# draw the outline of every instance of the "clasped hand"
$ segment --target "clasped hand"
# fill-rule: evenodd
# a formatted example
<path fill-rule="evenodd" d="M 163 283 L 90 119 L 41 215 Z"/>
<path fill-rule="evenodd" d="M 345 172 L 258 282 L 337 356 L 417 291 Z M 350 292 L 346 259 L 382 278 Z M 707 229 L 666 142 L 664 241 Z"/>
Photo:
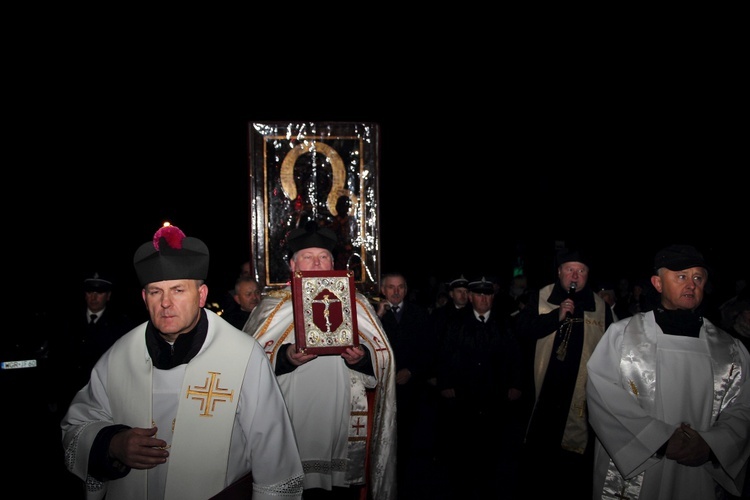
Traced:
<path fill-rule="evenodd" d="M 683 465 L 696 467 L 703 464 L 709 460 L 710 454 L 710 447 L 697 431 L 696 433 L 688 424 L 683 423 L 674 432 L 668 441 L 665 456 L 668 459 L 674 460 Z"/>

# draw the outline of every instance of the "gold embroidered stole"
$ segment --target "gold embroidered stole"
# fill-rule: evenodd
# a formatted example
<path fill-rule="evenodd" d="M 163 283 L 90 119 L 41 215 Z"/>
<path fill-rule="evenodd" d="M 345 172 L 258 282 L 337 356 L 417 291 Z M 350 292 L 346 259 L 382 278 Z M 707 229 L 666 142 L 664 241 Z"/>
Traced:
<path fill-rule="evenodd" d="M 587 370 L 586 365 L 596 345 L 604 334 L 605 326 L 605 303 L 597 294 L 593 295 L 596 305 L 596 310 L 592 312 L 584 311 L 584 341 L 573 396 L 571 402 L 561 445 L 564 449 L 578 453 L 583 453 L 588 443 L 587 412 L 585 397 L 585 387 L 587 379 Z M 534 375 L 537 400 L 541 389 L 552 352 L 554 341 L 558 330 L 556 329 L 548 335 L 537 340 L 534 365 Z M 552 304 L 547 301 L 555 284 L 550 284 L 541 289 L 539 295 L 539 306 L 538 310 L 540 315 L 559 309 L 559 305 Z"/>
<path fill-rule="evenodd" d="M 165 499 L 208 498 L 224 488 L 232 428 L 245 371 L 255 342 L 249 336 L 224 334 L 216 329 L 215 313 L 207 310 L 209 322 L 209 346 L 188 363 L 182 386 L 168 463 L 160 467 L 168 467 Z M 153 420 L 152 395 L 152 365 L 142 336 L 130 336 L 125 347 L 128 355 L 112 356 L 109 365 L 110 402 L 115 422 L 135 427 L 150 428 Z M 147 498 L 147 470 L 132 469 L 127 476 L 108 485 L 109 494 L 116 498 Z M 246 355 L 244 361 L 226 362 L 239 354 Z"/>
<path fill-rule="evenodd" d="M 231 436 L 243 381 L 251 353 L 255 344 L 250 337 L 234 335 L 227 339 L 227 335 L 217 335 L 207 350 L 199 354 L 188 363 L 181 393 L 170 454 L 165 499 L 206 498 L 221 491 L 225 486 Z M 241 353 L 244 360 L 233 360 Z"/>

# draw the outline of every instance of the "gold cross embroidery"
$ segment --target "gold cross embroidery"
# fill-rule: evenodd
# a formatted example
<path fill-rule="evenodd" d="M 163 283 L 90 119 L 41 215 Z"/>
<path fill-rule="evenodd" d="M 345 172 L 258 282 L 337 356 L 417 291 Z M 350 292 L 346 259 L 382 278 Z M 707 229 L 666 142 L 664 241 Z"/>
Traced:
<path fill-rule="evenodd" d="M 200 408 L 201 412 L 200 416 L 212 417 L 211 411 L 215 411 L 216 403 L 221 402 L 232 401 L 234 391 L 229 391 L 228 389 L 219 387 L 219 372 L 209 372 L 210 376 L 210 383 L 208 377 L 204 386 L 197 386 L 194 390 L 189 386 L 187 391 L 186 398 L 191 398 L 200 401 Z"/>

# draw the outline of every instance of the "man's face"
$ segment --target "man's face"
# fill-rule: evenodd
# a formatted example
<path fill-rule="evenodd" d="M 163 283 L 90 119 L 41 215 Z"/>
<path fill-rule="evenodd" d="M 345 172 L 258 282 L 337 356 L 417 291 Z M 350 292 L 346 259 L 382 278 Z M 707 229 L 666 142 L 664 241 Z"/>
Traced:
<path fill-rule="evenodd" d="M 402 302 L 406 295 L 407 289 L 407 285 L 404 279 L 400 277 L 387 277 L 383 282 L 381 286 L 381 293 L 385 296 L 386 300 L 392 304 L 396 305 Z"/>
<path fill-rule="evenodd" d="M 190 332 L 200 320 L 200 309 L 205 306 L 208 292 L 208 287 L 204 284 L 198 285 L 199 281 L 190 279 L 184 280 L 169 280 L 147 284 L 142 292 L 142 296 L 147 308 L 152 322 L 161 333 L 167 335 L 177 335 Z"/>
<path fill-rule="evenodd" d="M 474 310 L 479 314 L 484 314 L 491 309 L 494 299 L 494 293 L 487 293 L 469 292 L 469 299 L 472 304 Z"/>
<path fill-rule="evenodd" d="M 239 284 L 237 292 L 235 296 L 235 300 L 243 311 L 250 312 L 257 306 L 261 299 L 261 292 L 260 287 L 257 282 L 252 281 L 244 282 L 244 281 Z"/>
<path fill-rule="evenodd" d="M 331 252 L 323 248 L 312 247 L 300 250 L 295 254 L 290 264 L 292 272 L 299 270 L 300 271 L 323 270 L 321 271 L 333 270 L 333 260 Z"/>
<path fill-rule="evenodd" d="M 689 310 L 693 310 L 701 304 L 703 298 L 705 286 L 707 282 L 707 271 L 701 267 L 694 267 L 680 271 L 674 271 L 664 268 L 659 269 L 657 276 L 652 276 L 651 281 L 656 290 L 661 294 L 661 303 L 664 308 L 670 310 L 682 309 Z"/>
<path fill-rule="evenodd" d="M 85 298 L 88 308 L 93 312 L 97 312 L 101 310 L 105 307 L 111 296 L 111 292 L 93 291 L 85 291 Z"/>
<path fill-rule="evenodd" d="M 453 302 L 456 307 L 464 307 L 468 303 L 469 299 L 469 295 L 468 288 L 462 287 L 458 287 L 449 291 L 449 294 Z"/>
<path fill-rule="evenodd" d="M 580 290 L 585 287 L 588 279 L 589 269 L 586 265 L 580 262 L 571 261 L 563 263 L 558 269 L 558 275 L 561 286 L 566 290 L 570 290 L 571 283 L 576 282 L 576 290 Z"/>

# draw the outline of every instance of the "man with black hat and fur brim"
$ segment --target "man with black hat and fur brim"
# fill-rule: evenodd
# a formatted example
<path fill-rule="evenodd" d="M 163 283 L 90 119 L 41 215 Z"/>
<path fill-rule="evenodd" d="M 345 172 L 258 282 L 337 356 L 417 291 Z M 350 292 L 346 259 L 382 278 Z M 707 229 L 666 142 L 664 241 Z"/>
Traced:
<path fill-rule="evenodd" d="M 292 426 L 278 383 L 261 345 L 205 307 L 208 291 L 205 281 L 208 273 L 209 250 L 198 238 L 188 237 L 176 226 L 165 225 L 135 251 L 134 264 L 150 319 L 124 335 L 97 361 L 88 384 L 75 396 L 61 424 L 68 469 L 86 482 L 87 496 L 111 500 L 135 498 L 153 499 L 176 498 L 185 499 L 232 498 L 236 490 L 253 499 L 301 498 L 303 472 Z"/>
<path fill-rule="evenodd" d="M 524 483 L 532 486 L 539 475 L 538 461 L 545 462 L 545 474 L 550 484 L 563 485 L 570 498 L 590 498 L 593 455 L 593 440 L 588 423 L 585 398 L 586 364 L 591 353 L 613 320 L 611 311 L 600 297 L 588 286 L 590 269 L 588 256 L 580 250 L 563 249 L 556 255 L 557 281 L 530 293 L 528 304 L 517 317 L 515 329 L 528 358 L 532 359 L 527 373 L 532 372 L 533 383 L 528 384 L 534 391 L 533 404 L 525 437 L 523 467 Z"/>
<path fill-rule="evenodd" d="M 395 363 L 392 348 L 371 304 L 362 294 L 356 293 L 356 309 L 359 346 L 349 347 L 341 354 L 317 355 L 296 347 L 294 327 L 294 310 L 290 286 L 269 292 L 253 312 L 242 330 L 252 335 L 263 345 L 274 368 L 289 408 L 305 472 L 304 495 L 310 498 L 358 498 L 363 486 L 368 488 L 368 499 L 395 500 L 396 492 L 395 469 L 396 434 L 395 415 Z M 333 251 L 337 242 L 336 234 L 329 229 L 311 222 L 302 227 L 292 230 L 287 237 L 291 258 L 289 263 L 291 271 L 330 271 L 334 269 Z M 369 468 L 365 468 L 368 448 Z"/>
<path fill-rule="evenodd" d="M 588 363 L 588 398 L 590 422 L 596 433 L 596 462 L 594 476 L 595 498 L 638 498 L 642 500 L 673 498 L 717 499 L 740 496 L 750 454 L 750 355 L 740 341 L 717 327 L 701 314 L 701 305 L 711 272 L 701 253 L 692 245 L 669 245 L 656 253 L 651 283 L 661 297 L 655 309 L 637 314 L 610 327 L 594 351 Z"/>

